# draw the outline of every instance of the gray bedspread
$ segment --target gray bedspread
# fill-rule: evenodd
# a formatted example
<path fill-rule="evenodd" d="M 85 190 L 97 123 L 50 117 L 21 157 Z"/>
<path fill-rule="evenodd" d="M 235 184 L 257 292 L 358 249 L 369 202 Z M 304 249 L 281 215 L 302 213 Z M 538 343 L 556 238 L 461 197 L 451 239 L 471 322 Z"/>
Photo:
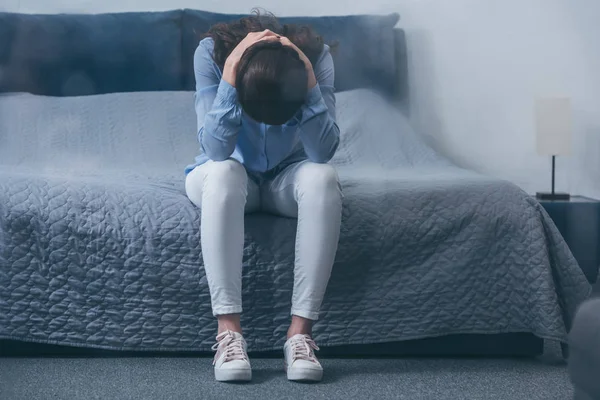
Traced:
<path fill-rule="evenodd" d="M 192 92 L 114 94 L 76 98 L 53 98 L 20 94 L 0 96 L 0 338 L 115 349 L 156 350 L 208 350 L 213 343 L 216 325 L 211 313 L 209 292 L 202 263 L 199 234 L 200 212 L 185 197 L 183 169 L 197 153 Z M 333 162 L 338 168 L 345 194 L 342 232 L 338 254 L 315 334 L 320 345 L 385 342 L 461 333 L 489 333 L 530 332 L 542 338 L 564 340 L 576 306 L 589 295 L 590 286 L 548 215 L 534 199 L 512 184 L 458 168 L 434 152 L 410 128 L 404 117 L 372 92 L 360 90 L 338 94 L 338 121 L 343 134 L 341 147 Z M 247 234 L 244 254 L 243 291 L 245 333 L 251 350 L 267 350 L 282 347 L 289 318 L 293 273 L 293 254 L 296 220 L 255 213 L 247 217 Z"/>

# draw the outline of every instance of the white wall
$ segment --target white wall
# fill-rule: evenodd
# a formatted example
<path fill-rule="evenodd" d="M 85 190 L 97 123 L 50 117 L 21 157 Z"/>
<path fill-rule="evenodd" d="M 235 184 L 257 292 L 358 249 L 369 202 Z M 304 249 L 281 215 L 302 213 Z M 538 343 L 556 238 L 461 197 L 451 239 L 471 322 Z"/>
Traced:
<path fill-rule="evenodd" d="M 401 25 L 407 30 L 410 56 L 410 78 L 413 123 L 420 132 L 429 136 L 437 147 L 461 164 L 495 176 L 511 180 L 530 192 L 549 189 L 550 160 L 536 155 L 533 116 L 533 103 L 536 96 L 552 95 L 571 96 L 575 109 L 576 125 L 574 151 L 571 157 L 558 159 L 557 189 L 600 198 L 600 32 L 600 2 L 595 0 L 373 0 L 357 3 L 352 0 L 323 1 L 319 0 L 290 1 L 264 0 L 258 2 L 210 0 L 206 1 L 178 0 L 171 2 L 164 0 L 0 0 L 0 9 L 30 13 L 79 12 L 83 13 L 196 8 L 219 12 L 245 13 L 255 6 L 260 6 L 280 15 L 312 15 L 398 12 L 402 15 Z"/>

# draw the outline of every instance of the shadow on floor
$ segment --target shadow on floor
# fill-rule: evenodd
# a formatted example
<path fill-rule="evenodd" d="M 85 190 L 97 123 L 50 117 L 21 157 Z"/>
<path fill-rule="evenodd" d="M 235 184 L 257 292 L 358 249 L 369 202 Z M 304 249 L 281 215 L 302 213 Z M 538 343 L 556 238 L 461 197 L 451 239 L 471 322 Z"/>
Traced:
<path fill-rule="evenodd" d="M 417 357 L 533 357 L 542 355 L 544 351 L 544 342 L 530 334 L 516 333 L 495 335 L 453 335 L 436 338 L 387 343 L 350 345 L 323 347 L 319 353 L 320 358 L 384 358 Z M 53 345 L 6 340 L 0 340 L 0 356 L 5 357 L 154 357 L 212 357 L 213 352 L 197 352 L 193 351 L 179 352 L 133 351 L 121 351 Z M 252 358 L 281 358 L 281 350 L 261 352 L 248 352 Z"/>

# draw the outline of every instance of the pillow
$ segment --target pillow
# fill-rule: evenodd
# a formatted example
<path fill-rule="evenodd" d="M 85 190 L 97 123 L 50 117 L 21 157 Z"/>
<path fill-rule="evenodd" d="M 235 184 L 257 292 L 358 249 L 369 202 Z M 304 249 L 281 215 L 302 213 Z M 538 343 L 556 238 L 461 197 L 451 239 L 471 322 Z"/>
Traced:
<path fill-rule="evenodd" d="M 114 92 L 161 90 L 180 90 L 182 81 L 180 11 L 159 13 L 124 13 L 89 15 L 32 15 L 8 13 L 0 13 L 0 92 L 29 92 L 42 95 L 65 96 L 96 94 Z"/>
<path fill-rule="evenodd" d="M 337 42 L 338 46 L 333 53 L 336 72 L 335 84 L 337 91 L 342 91 L 360 88 L 370 88 L 389 95 L 395 95 L 397 84 L 397 72 L 394 27 L 399 19 L 399 15 L 395 13 L 381 16 L 373 15 L 339 16 L 325 17 L 283 17 L 279 19 L 282 24 L 310 24 L 324 39 L 326 43 Z M 238 19 L 245 15 L 222 14 L 186 9 L 183 15 L 182 27 L 183 63 L 185 73 L 184 84 L 185 90 L 195 90 L 195 81 L 193 71 L 193 55 L 202 34 L 206 33 L 213 24 Z"/>
<path fill-rule="evenodd" d="M 133 171 L 144 170 L 150 174 L 172 173 L 181 176 L 184 167 L 197 156 L 196 120 L 191 92 L 179 91 L 113 93 L 75 97 L 55 97 L 35 95 L 27 93 L 13 93 L 0 95 L 0 166 L 15 167 L 20 171 L 24 169 L 47 171 L 68 170 L 77 175 L 89 173 L 108 173 L 115 170 Z"/>
<path fill-rule="evenodd" d="M 394 105 L 381 95 L 369 89 L 357 89 L 336 94 L 336 105 L 337 121 L 341 134 L 340 146 L 331 162 L 337 166 L 348 165 L 355 167 L 361 167 L 377 166 L 389 169 L 417 166 L 448 165 L 447 161 L 438 155 L 412 127 L 409 118 Z"/>

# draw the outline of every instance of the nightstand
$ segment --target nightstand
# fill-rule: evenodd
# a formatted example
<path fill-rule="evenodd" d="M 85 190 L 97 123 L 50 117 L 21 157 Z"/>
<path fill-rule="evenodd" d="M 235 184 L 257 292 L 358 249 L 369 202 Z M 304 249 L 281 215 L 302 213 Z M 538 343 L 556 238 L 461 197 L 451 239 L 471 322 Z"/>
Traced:
<path fill-rule="evenodd" d="M 595 283 L 598 277 L 598 272 L 600 265 L 600 200 L 596 200 L 580 196 L 573 196 L 568 200 L 539 200 L 540 204 L 544 207 L 552 219 L 568 245 L 590 283 Z"/>

